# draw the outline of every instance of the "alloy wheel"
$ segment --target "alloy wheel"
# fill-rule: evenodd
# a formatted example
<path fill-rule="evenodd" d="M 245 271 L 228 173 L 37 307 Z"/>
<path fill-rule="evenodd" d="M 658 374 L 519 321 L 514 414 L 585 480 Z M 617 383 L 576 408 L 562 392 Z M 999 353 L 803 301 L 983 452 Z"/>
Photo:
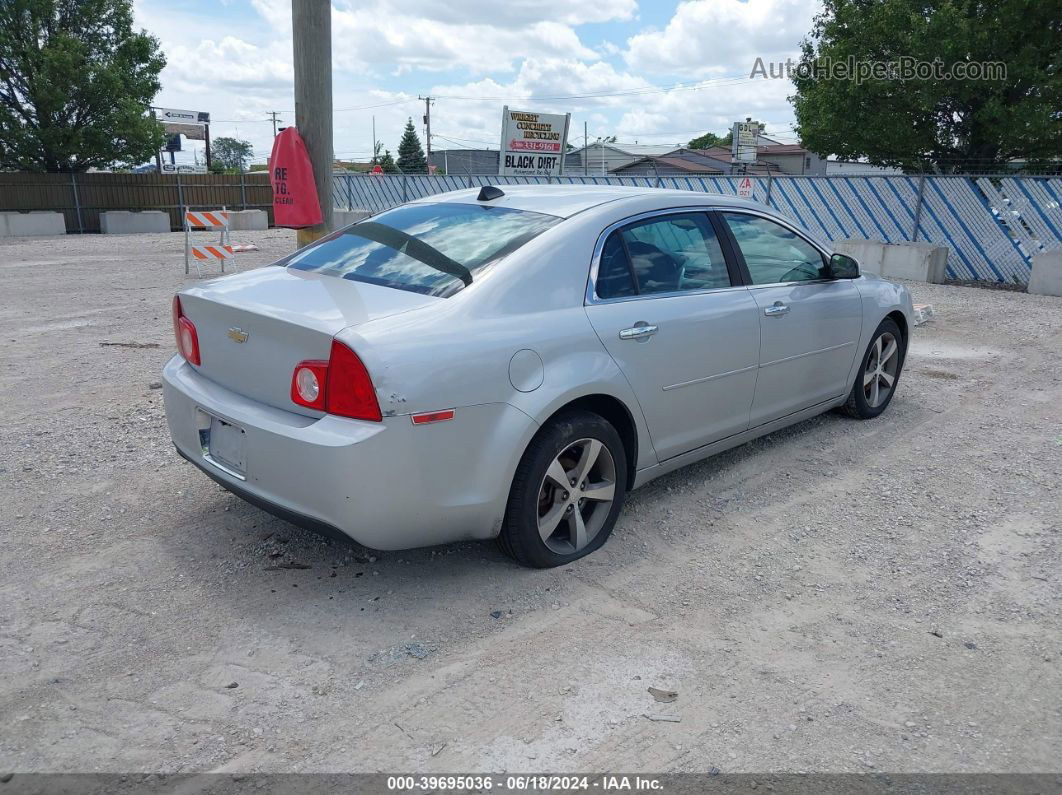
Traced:
<path fill-rule="evenodd" d="M 883 332 L 873 343 L 863 374 L 863 386 L 864 396 L 869 407 L 876 408 L 886 402 L 893 389 L 899 368 L 898 341 L 891 332 Z"/>
<path fill-rule="evenodd" d="M 610 450 L 598 439 L 584 438 L 567 445 L 552 461 L 540 485 L 537 518 L 540 537 L 548 548 L 557 554 L 568 555 L 581 550 L 592 541 L 605 524 L 615 496 L 616 482 L 616 467 Z"/>

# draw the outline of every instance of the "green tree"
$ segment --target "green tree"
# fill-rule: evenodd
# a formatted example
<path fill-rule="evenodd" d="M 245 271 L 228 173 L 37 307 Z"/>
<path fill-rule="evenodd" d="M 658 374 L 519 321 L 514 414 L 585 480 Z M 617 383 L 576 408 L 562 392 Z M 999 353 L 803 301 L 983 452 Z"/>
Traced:
<path fill-rule="evenodd" d="M 721 147 L 731 149 L 733 137 L 732 131 L 723 136 L 719 136 L 711 132 L 707 132 L 689 141 L 687 147 L 691 149 L 707 149 L 715 147 Z"/>
<path fill-rule="evenodd" d="M 1062 38 L 1058 3 L 1039 0 L 894 0 L 873 3 L 866 0 L 825 0 L 823 12 L 816 18 L 794 77 L 796 93 L 793 97 L 800 137 L 806 147 L 819 154 L 868 159 L 871 164 L 943 171 L 999 168 L 1012 159 L 1047 160 L 1062 151 L 1062 125 L 1057 114 L 1062 105 L 1062 70 L 1059 66 Z M 824 79 L 812 69 L 826 67 L 826 59 L 833 63 L 891 62 L 902 66 L 904 58 L 933 64 L 932 79 L 895 79 L 895 72 L 865 79 Z M 971 63 L 1005 65 L 1005 76 L 988 79 L 958 79 L 954 65 L 967 69 Z"/>
<path fill-rule="evenodd" d="M 427 160 L 411 119 L 408 120 L 398 147 L 397 167 L 404 173 L 422 174 L 427 173 Z"/>
<path fill-rule="evenodd" d="M 158 75 L 166 63 L 156 39 L 145 32 L 133 32 L 132 0 L 1 0 L 0 5 L 0 168 L 40 171 L 79 171 L 121 163 L 139 163 L 151 158 L 165 140 L 160 125 L 146 113 L 160 87 Z"/>
<path fill-rule="evenodd" d="M 211 164 L 212 170 L 216 163 L 224 170 L 233 170 L 240 173 L 245 170 L 249 161 L 253 155 L 253 146 L 247 141 L 230 137 L 218 137 L 211 142 Z"/>
<path fill-rule="evenodd" d="M 384 173 L 399 173 L 399 169 L 396 165 L 395 161 L 389 150 L 384 150 L 384 154 L 379 157 L 377 165 L 380 165 Z"/>

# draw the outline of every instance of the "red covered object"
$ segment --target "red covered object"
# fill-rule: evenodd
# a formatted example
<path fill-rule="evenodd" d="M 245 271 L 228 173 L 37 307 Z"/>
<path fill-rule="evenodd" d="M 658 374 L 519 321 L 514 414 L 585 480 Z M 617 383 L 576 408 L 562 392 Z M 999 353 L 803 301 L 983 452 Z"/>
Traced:
<path fill-rule="evenodd" d="M 323 220 L 311 163 L 304 143 L 296 128 L 288 127 L 276 136 L 269 162 L 270 177 L 273 193 L 274 223 L 278 227 L 301 228 L 319 225 Z"/>

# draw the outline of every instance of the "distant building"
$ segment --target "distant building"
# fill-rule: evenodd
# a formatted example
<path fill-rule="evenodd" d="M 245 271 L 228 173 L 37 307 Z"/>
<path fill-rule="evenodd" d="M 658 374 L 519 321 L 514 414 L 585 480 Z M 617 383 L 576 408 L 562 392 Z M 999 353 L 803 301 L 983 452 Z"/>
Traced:
<path fill-rule="evenodd" d="M 826 161 L 797 144 L 782 144 L 760 137 L 767 142 L 758 148 L 757 162 L 731 165 L 731 152 L 728 148 L 716 147 L 699 150 L 671 144 L 625 144 L 597 142 L 568 152 L 565 157 L 563 173 L 570 175 L 615 175 L 619 176 L 700 174 L 721 175 L 745 173 L 757 175 L 777 174 L 800 175 L 820 175 L 826 173 Z M 450 149 L 433 151 L 428 162 L 447 175 L 497 175 L 499 168 L 499 151 L 494 149 Z"/>
<path fill-rule="evenodd" d="M 435 166 L 437 170 L 446 174 L 455 176 L 470 175 L 497 175 L 499 170 L 499 151 L 488 149 L 449 149 L 447 150 L 433 150 L 428 159 L 429 165 Z"/>
<path fill-rule="evenodd" d="M 568 152 L 565 159 L 564 172 L 570 174 L 606 175 L 643 158 L 664 155 L 675 150 L 682 144 L 627 144 L 596 142 Z"/>
<path fill-rule="evenodd" d="M 725 175 L 730 173 L 730 165 L 699 150 L 680 148 L 669 152 L 664 155 L 644 157 L 613 170 L 612 174 L 618 176 L 670 176 L 696 174 L 709 175 Z"/>
<path fill-rule="evenodd" d="M 874 175 L 883 176 L 904 174 L 903 170 L 898 168 L 874 166 L 866 162 L 842 160 L 842 159 L 831 158 L 826 160 L 826 175 Z"/>
<path fill-rule="evenodd" d="M 701 152 L 726 166 L 726 173 L 744 173 L 762 175 L 770 174 L 793 175 L 821 175 L 826 173 L 825 160 L 797 144 L 784 144 L 772 142 L 757 147 L 757 161 L 753 163 L 735 163 L 731 171 L 732 156 L 730 149 L 723 147 L 714 147 L 703 150 L 688 150 Z"/>
<path fill-rule="evenodd" d="M 361 162 L 338 160 L 334 160 L 333 165 L 333 171 L 344 171 L 362 173 L 370 172 L 374 168 L 374 164 L 370 162 L 367 163 Z"/>

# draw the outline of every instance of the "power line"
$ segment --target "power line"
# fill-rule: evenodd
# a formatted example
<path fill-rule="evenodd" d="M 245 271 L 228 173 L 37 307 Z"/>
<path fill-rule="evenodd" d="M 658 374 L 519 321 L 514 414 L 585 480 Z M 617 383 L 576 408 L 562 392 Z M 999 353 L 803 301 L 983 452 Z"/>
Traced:
<path fill-rule="evenodd" d="M 748 82 L 755 78 L 743 77 L 729 77 L 712 79 L 690 83 L 678 83 L 667 86 L 648 86 L 617 91 L 605 92 L 593 92 L 575 95 L 537 96 L 480 96 L 436 95 L 436 98 L 469 101 L 523 101 L 527 102 L 542 101 L 553 101 L 579 99 L 617 97 L 690 90 L 700 90 L 705 88 L 735 84 Z"/>
<path fill-rule="evenodd" d="M 433 137 L 440 138 L 454 142 L 464 142 L 488 144 L 498 144 L 498 140 L 488 141 L 480 139 L 467 139 L 452 135 L 446 135 L 435 133 L 434 132 Z"/>
<path fill-rule="evenodd" d="M 334 109 L 334 112 L 344 112 L 364 110 L 407 104 L 411 102 L 420 101 L 420 98 L 410 98 L 376 104 L 345 108 Z"/>
<path fill-rule="evenodd" d="M 445 140 L 465 149 L 474 150 L 474 147 L 467 146 L 468 143 L 477 143 L 487 145 L 489 145 L 493 142 L 482 141 L 478 141 L 470 139 L 456 139 L 435 133 L 437 134 L 433 134 L 433 138 Z"/>
<path fill-rule="evenodd" d="M 268 123 L 272 120 L 268 118 L 264 119 L 233 119 L 229 120 L 219 119 L 211 119 L 211 124 L 240 124 L 263 123 Z"/>

